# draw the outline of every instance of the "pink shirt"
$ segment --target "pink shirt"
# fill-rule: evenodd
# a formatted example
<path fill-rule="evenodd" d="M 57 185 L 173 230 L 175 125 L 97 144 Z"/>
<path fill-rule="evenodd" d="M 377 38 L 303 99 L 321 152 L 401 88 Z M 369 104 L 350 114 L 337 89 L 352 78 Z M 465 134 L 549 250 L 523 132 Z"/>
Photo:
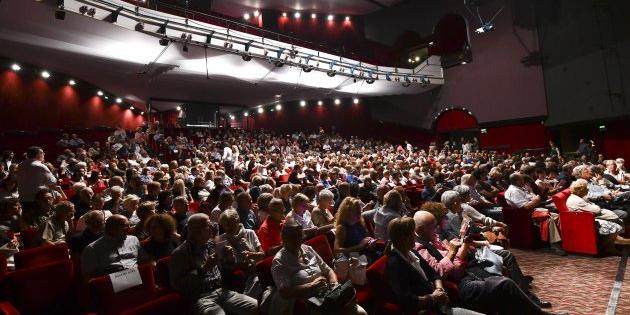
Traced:
<path fill-rule="evenodd" d="M 416 242 L 416 250 L 419 254 L 431 267 L 434 270 L 442 277 L 448 280 L 452 280 L 457 282 L 463 278 L 466 274 L 466 262 L 455 256 L 454 261 L 452 261 L 447 257 L 448 249 L 441 241 L 437 235 L 436 239 L 430 243 L 442 254 L 443 258 L 439 261 L 429 253 L 429 251 L 421 244 Z"/>

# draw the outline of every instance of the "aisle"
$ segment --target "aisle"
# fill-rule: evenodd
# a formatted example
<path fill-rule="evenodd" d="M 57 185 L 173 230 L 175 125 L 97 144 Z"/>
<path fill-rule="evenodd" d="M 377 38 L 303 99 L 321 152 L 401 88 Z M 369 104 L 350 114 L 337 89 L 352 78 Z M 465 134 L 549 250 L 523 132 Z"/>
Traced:
<path fill-rule="evenodd" d="M 550 301 L 554 306 L 553 310 L 564 310 L 573 315 L 578 314 L 590 315 L 599 314 L 606 314 L 612 289 L 617 275 L 621 258 L 617 257 L 596 258 L 572 255 L 561 257 L 542 250 L 532 251 L 513 249 L 524 273 L 534 276 L 533 291 L 542 299 Z M 622 282 L 621 291 L 616 308 L 616 314 L 630 314 L 630 285 Z"/>

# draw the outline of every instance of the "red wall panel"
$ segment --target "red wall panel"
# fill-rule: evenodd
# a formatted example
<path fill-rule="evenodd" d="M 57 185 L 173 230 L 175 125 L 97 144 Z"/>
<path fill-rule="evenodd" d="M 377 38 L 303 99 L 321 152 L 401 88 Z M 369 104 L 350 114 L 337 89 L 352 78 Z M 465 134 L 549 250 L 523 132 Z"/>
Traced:
<path fill-rule="evenodd" d="M 528 123 L 524 124 L 518 124 L 502 126 L 498 127 L 486 128 L 487 132 L 480 135 L 480 144 L 482 148 L 501 148 L 501 151 L 511 152 L 517 150 L 523 149 L 542 148 L 546 147 L 547 137 L 547 133 L 544 125 L 537 123 Z"/>

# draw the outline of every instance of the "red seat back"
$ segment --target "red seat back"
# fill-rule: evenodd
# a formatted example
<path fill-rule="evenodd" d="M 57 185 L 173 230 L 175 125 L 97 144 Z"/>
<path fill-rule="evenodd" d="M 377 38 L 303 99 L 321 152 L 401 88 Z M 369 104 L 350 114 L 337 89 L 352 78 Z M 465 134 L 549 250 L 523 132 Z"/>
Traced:
<path fill-rule="evenodd" d="M 268 286 L 274 286 L 273 276 L 272 278 L 271 268 L 274 256 L 270 256 L 260 261 L 256 264 L 256 269 L 259 280 L 262 287 L 264 288 Z"/>
<path fill-rule="evenodd" d="M 503 215 L 503 222 L 507 224 L 510 232 L 509 236 L 511 247 L 530 249 L 536 248 L 540 246 L 540 233 L 538 228 L 533 224 L 532 215 L 533 210 L 529 210 L 522 208 L 503 207 L 502 211 Z"/>
<path fill-rule="evenodd" d="M 505 196 L 504 192 L 499 192 L 497 196 L 497 202 L 503 207 L 510 207 L 510 206 L 507 201 L 505 197 Z"/>
<path fill-rule="evenodd" d="M 0 255 L 0 280 L 8 271 L 7 260 L 5 256 L 4 255 Z"/>
<path fill-rule="evenodd" d="M 17 269 L 28 268 L 63 260 L 69 260 L 69 251 L 65 242 L 53 245 L 48 245 L 29 249 L 18 252 L 14 255 L 15 261 L 15 268 Z"/>
<path fill-rule="evenodd" d="M 552 199 L 555 205 L 559 212 L 566 212 L 570 211 L 566 205 L 566 202 L 571 194 L 571 193 L 570 189 L 566 189 L 562 191 L 557 193 L 552 196 Z"/>
<path fill-rule="evenodd" d="M 333 262 L 334 256 L 331 248 L 327 238 L 325 235 L 319 235 L 304 242 L 304 244 L 311 246 L 329 266 L 333 267 Z"/>
<path fill-rule="evenodd" d="M 72 262 L 68 259 L 34 267 L 21 269 L 14 272 L 8 273 L 1 283 L 0 288 L 0 300 L 6 299 L 10 302 L 23 314 L 71 314 L 74 300 L 74 272 Z"/>
<path fill-rule="evenodd" d="M 577 253 L 593 255 L 598 255 L 597 237 L 597 233 L 594 216 L 592 213 L 583 211 L 565 211 L 560 213 L 560 220 L 562 239 L 563 240 L 562 245 L 564 250 L 571 253 Z"/>
<path fill-rule="evenodd" d="M 91 301 L 94 311 L 101 315 L 118 314 L 125 310 L 141 305 L 150 301 L 157 296 L 157 292 L 154 281 L 153 268 L 151 264 L 137 266 L 143 283 L 140 285 L 120 292 L 114 293 L 111 281 L 108 275 L 89 280 L 88 286 L 90 290 Z"/>
<path fill-rule="evenodd" d="M 35 246 L 35 241 L 38 235 L 38 233 L 37 228 L 34 227 L 30 227 L 25 229 L 20 232 L 20 238 L 25 249 L 26 248 L 31 248 Z"/>
<path fill-rule="evenodd" d="M 119 315 L 163 315 L 182 314 L 187 313 L 185 309 L 186 308 L 182 309 L 182 299 L 180 295 L 176 293 L 170 293 L 159 298 L 143 304 L 139 306 L 127 310 Z"/>
<path fill-rule="evenodd" d="M 389 285 L 385 279 L 385 272 L 388 260 L 388 256 L 384 255 L 373 263 L 367 270 L 366 273 L 369 293 L 371 298 L 372 298 L 378 314 L 402 314 L 402 310 L 394 301 L 393 297 L 394 297 L 393 293 L 389 287 Z"/>

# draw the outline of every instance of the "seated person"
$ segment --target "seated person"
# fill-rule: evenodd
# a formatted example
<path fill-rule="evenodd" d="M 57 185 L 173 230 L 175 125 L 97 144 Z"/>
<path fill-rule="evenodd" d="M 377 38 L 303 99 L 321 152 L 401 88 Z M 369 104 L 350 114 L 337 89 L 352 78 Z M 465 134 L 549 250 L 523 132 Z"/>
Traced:
<path fill-rule="evenodd" d="M 460 196 L 463 217 L 477 224 L 481 224 L 488 229 L 491 229 L 495 228 L 503 230 L 507 230 L 507 226 L 505 223 L 495 220 L 492 218 L 481 213 L 467 203 L 470 201 L 470 190 L 469 186 L 462 185 L 458 185 L 453 188 Z"/>
<path fill-rule="evenodd" d="M 187 239 L 175 249 L 171 256 L 169 267 L 170 282 L 172 287 L 182 295 L 194 314 L 215 315 L 228 313 L 242 315 L 258 314 L 258 304 L 256 300 L 248 296 L 222 288 L 222 276 L 219 261 L 215 251 L 216 245 L 213 239 L 215 235 L 210 218 L 206 214 L 196 213 L 189 218 L 187 225 Z"/>
<path fill-rule="evenodd" d="M 227 209 L 232 208 L 234 201 L 234 196 L 232 192 L 228 190 L 226 190 L 220 194 L 218 199 L 218 203 L 214 209 L 212 211 L 210 217 L 213 222 L 218 223 L 219 217 L 221 213 Z"/>
<path fill-rule="evenodd" d="M 304 234 L 307 239 L 312 237 L 316 235 L 323 234 L 329 231 L 333 228 L 333 225 L 331 224 L 320 227 L 315 226 L 311 219 L 310 208 L 310 202 L 307 196 L 301 193 L 298 193 L 293 197 L 291 202 L 292 210 L 287 214 L 286 219 L 292 219 L 299 223 L 304 229 Z"/>
<path fill-rule="evenodd" d="M 256 233 L 252 230 L 244 227 L 239 218 L 237 211 L 229 208 L 220 215 L 219 222 L 224 232 L 216 238 L 217 247 L 217 253 L 226 269 L 236 269 L 244 271 L 248 276 L 246 281 L 244 294 L 252 297 L 257 298 L 262 292 L 255 270 L 255 263 L 265 258 L 265 253 L 262 249 Z"/>
<path fill-rule="evenodd" d="M 269 203 L 268 210 L 269 214 L 257 232 L 257 235 L 261 243 L 261 247 L 268 256 L 276 253 L 282 246 L 281 231 L 281 227 L 285 220 L 284 209 L 284 203 L 282 199 L 274 198 Z"/>
<path fill-rule="evenodd" d="M 438 201 L 442 192 L 446 190 L 442 185 L 436 186 L 436 182 L 434 177 L 430 176 L 424 176 L 423 181 L 424 187 L 421 193 L 421 197 L 422 201 Z"/>
<path fill-rule="evenodd" d="M 64 201 L 54 206 L 54 214 L 39 228 L 40 244 L 43 245 L 51 245 L 63 242 L 73 234 L 74 234 L 74 224 L 72 220 L 74 216 L 74 205 L 68 201 Z"/>
<path fill-rule="evenodd" d="M 478 184 L 476 177 L 470 174 L 464 174 L 461 178 L 461 184 L 469 188 L 469 192 L 470 198 L 469 205 L 478 209 L 485 209 L 495 207 L 494 203 L 489 201 L 476 190 L 477 182 Z"/>
<path fill-rule="evenodd" d="M 523 175 L 516 173 L 514 173 L 509 176 L 510 185 L 504 195 L 507 202 L 511 207 L 520 208 L 528 210 L 536 210 L 545 212 L 549 214 L 548 234 L 549 242 L 551 247 L 557 255 L 565 256 L 567 254 L 560 245 L 561 238 L 557 223 L 559 220 L 559 215 L 542 208 L 538 208 L 541 204 L 541 198 L 539 195 L 535 195 L 526 190 Z"/>
<path fill-rule="evenodd" d="M 335 237 L 334 250 L 335 254 L 342 253 L 348 255 L 353 252 L 364 253 L 375 240 L 369 236 L 361 215 L 361 207 L 360 200 L 352 197 L 346 197 L 342 202 L 337 212 L 335 220 Z M 379 258 L 370 256 L 373 258 Z"/>
<path fill-rule="evenodd" d="M 401 218 L 403 211 L 403 200 L 401 194 L 395 190 L 391 190 L 385 194 L 383 207 L 376 212 L 374 216 L 374 221 L 375 227 L 374 234 L 377 239 L 386 241 L 388 240 L 387 227 L 390 221 L 396 218 Z"/>
<path fill-rule="evenodd" d="M 501 275 L 488 273 L 476 263 L 474 256 L 468 254 L 475 250 L 470 239 L 465 238 L 463 242 L 458 239 L 454 239 L 449 242 L 441 242 L 437 233 L 437 221 L 434 215 L 426 211 L 419 211 L 414 214 L 415 227 L 415 239 L 419 246 L 417 248 L 418 253 L 440 277 L 459 283 L 459 292 L 465 306 L 487 313 L 511 314 L 514 309 L 522 309 L 525 314 L 545 314 L 540 308 L 541 306 L 550 307 L 550 303 L 542 301 L 528 290 L 524 290 L 512 280 Z M 446 212 L 445 208 L 433 207 L 433 211 Z"/>
<path fill-rule="evenodd" d="M 158 197 L 158 201 L 156 207 L 156 213 L 170 213 L 172 212 L 173 204 L 173 195 L 172 191 L 168 190 L 164 190 L 159 192 Z"/>
<path fill-rule="evenodd" d="M 269 214 L 269 212 L 268 207 L 270 202 L 273 198 L 273 195 L 270 193 L 262 193 L 258 196 L 257 201 L 257 208 L 258 206 L 257 213 L 258 221 L 262 224 L 265 220 Z"/>
<path fill-rule="evenodd" d="M 171 254 L 180 243 L 176 228 L 176 221 L 170 214 L 158 214 L 152 216 L 147 219 L 146 224 L 148 230 L 149 236 L 142 245 L 150 260 L 156 261 L 164 257 L 170 256 Z"/>
<path fill-rule="evenodd" d="M 312 247 L 303 244 L 303 227 L 294 220 L 288 219 L 282 229 L 283 247 L 274 257 L 271 269 L 273 279 L 277 289 L 272 299 L 270 314 L 293 314 L 293 308 L 296 299 L 307 299 L 317 295 L 320 290 L 337 285 L 338 281 L 335 273 L 323 260 Z M 367 314 L 357 303 L 350 303 L 343 314 Z"/>
<path fill-rule="evenodd" d="M 71 236 L 67 241 L 71 254 L 76 255 L 80 255 L 85 247 L 91 243 L 102 237 L 105 220 L 104 216 L 102 211 L 96 210 L 92 210 L 81 217 L 85 217 L 85 224 L 86 226 L 84 230 Z"/>
<path fill-rule="evenodd" d="M 100 195 L 96 194 L 92 197 L 91 203 L 91 207 L 92 211 L 100 211 L 104 217 L 105 220 L 111 216 L 112 214 L 111 212 L 107 210 L 103 210 L 103 207 L 104 203 L 103 199 Z M 86 217 L 87 213 L 83 215 L 82 215 L 77 222 L 75 230 L 79 232 L 83 231 L 86 227 Z"/>
<path fill-rule="evenodd" d="M 404 217 L 391 220 L 388 227 L 389 238 L 391 242 L 386 250 L 388 257 L 385 273 L 385 278 L 398 305 L 404 309 L 405 313 L 417 313 L 421 310 L 431 310 L 441 315 L 445 309 L 447 314 L 480 314 L 466 309 L 454 308 L 449 307 L 449 299 L 443 287 L 442 281 L 432 268 L 414 250 L 415 244 L 414 237 L 415 223 L 412 218 Z"/>
<path fill-rule="evenodd" d="M 130 268 L 146 262 L 148 258 L 141 246 L 138 238 L 132 235 L 126 235 L 129 227 L 128 219 L 121 215 L 113 215 L 105 221 L 104 235 L 100 238 L 84 248 L 81 258 L 81 270 L 83 275 L 86 280 L 91 278 L 109 274 L 115 272 Z"/>
<path fill-rule="evenodd" d="M 32 208 L 24 208 L 22 215 L 22 229 L 29 227 L 33 227 L 37 228 L 43 224 L 48 218 L 52 213 L 54 201 L 52 190 L 46 188 L 42 188 L 37 191 L 35 197 L 35 201 Z"/>
<path fill-rule="evenodd" d="M 254 206 L 252 201 L 252 197 L 245 191 L 238 194 L 235 199 L 236 203 L 236 210 L 244 227 L 247 229 L 257 230 L 260 226 L 260 223 L 257 216 L 253 210 Z"/>
<path fill-rule="evenodd" d="M 598 234 L 605 237 L 602 240 L 603 250 L 606 252 L 618 253 L 613 244 L 620 245 L 630 245 L 630 239 L 623 238 L 619 234 L 624 230 L 620 222 L 622 222 L 616 214 L 609 210 L 602 209 L 597 205 L 585 199 L 588 193 L 588 182 L 583 179 L 578 179 L 570 185 L 571 193 L 566 202 L 567 208 L 572 211 L 585 211 L 594 213 Z"/>
<path fill-rule="evenodd" d="M 181 234 L 185 227 L 188 219 L 192 213 L 189 212 L 189 203 L 185 196 L 179 196 L 174 199 L 172 204 L 173 206 L 174 212 L 168 214 L 174 218 L 176 222 L 176 233 Z"/>
<path fill-rule="evenodd" d="M 334 200 L 334 195 L 331 191 L 327 189 L 322 189 L 319 193 L 317 200 L 317 206 L 312 210 L 311 215 L 312 220 L 314 225 L 318 227 L 333 224 L 335 219 L 329 209 L 330 209 L 333 204 Z"/>
<path fill-rule="evenodd" d="M 21 204 L 18 198 L 11 197 L 0 201 L 0 232 L 5 232 L 10 231 L 14 233 L 20 232 L 20 221 L 22 210 Z"/>
<path fill-rule="evenodd" d="M 143 201 L 138 207 L 135 213 L 136 213 L 139 220 L 137 224 L 131 229 L 130 233 L 137 237 L 139 240 L 143 240 L 150 236 L 147 230 L 146 222 L 151 216 L 155 215 L 156 210 L 155 209 L 156 203 L 148 201 Z"/>

